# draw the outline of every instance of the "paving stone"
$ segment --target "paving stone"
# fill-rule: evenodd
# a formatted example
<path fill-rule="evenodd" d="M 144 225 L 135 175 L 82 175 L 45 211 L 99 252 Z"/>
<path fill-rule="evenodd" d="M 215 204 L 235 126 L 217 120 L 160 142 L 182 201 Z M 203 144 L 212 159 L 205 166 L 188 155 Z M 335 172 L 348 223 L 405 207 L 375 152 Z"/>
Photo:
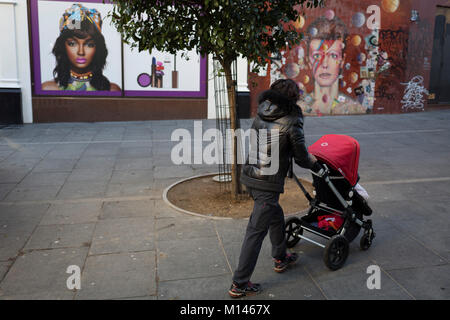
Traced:
<path fill-rule="evenodd" d="M 117 184 L 124 183 L 128 184 L 137 183 L 142 183 L 151 182 L 153 179 L 153 170 L 124 170 L 122 171 L 114 171 L 111 178 L 110 183 L 113 184 Z"/>
<path fill-rule="evenodd" d="M 252 276 L 252 281 L 262 284 L 263 290 L 259 295 L 253 297 L 249 297 L 248 300 L 256 299 L 257 300 L 263 299 L 264 300 L 323 300 L 326 298 L 322 291 L 312 279 L 301 263 L 298 263 L 289 267 L 290 269 L 283 274 L 279 274 L 273 271 L 273 262 L 270 266 L 263 264 L 257 264 L 254 274 Z"/>
<path fill-rule="evenodd" d="M 76 299 L 111 299 L 156 295 L 155 251 L 147 251 L 144 252 L 112 254 L 95 256 L 88 256 L 81 280 L 81 290 L 77 291 Z"/>
<path fill-rule="evenodd" d="M 124 132 L 123 128 L 116 128 L 112 130 L 108 128 L 109 129 L 104 130 L 100 130 L 93 138 L 92 141 L 99 142 L 102 144 L 107 141 L 120 141 L 123 137 Z"/>
<path fill-rule="evenodd" d="M 392 225 L 402 232 L 423 245 L 423 246 L 441 257 L 447 252 L 450 247 L 450 236 L 447 231 L 450 230 L 450 222 L 443 218 L 437 228 L 435 221 L 430 221 L 429 217 L 425 219 L 420 219 L 410 220 L 406 219 L 402 221 L 398 220 L 392 222 Z"/>
<path fill-rule="evenodd" d="M 94 255 L 110 253 L 114 253 L 155 250 L 154 218 L 122 218 L 120 219 L 112 219 L 100 220 L 97 224 L 94 234 L 91 246 L 90 255 Z"/>
<path fill-rule="evenodd" d="M 132 201 L 108 201 L 104 202 L 102 208 L 102 212 L 100 216 L 101 219 L 130 218 L 137 217 L 145 217 L 149 218 L 155 216 L 155 211 L 153 210 L 154 204 L 152 200 L 134 200 Z"/>
<path fill-rule="evenodd" d="M 156 222 L 156 232 L 158 241 L 177 240 L 188 240 L 197 238 L 214 237 L 217 235 L 215 231 L 214 226 L 212 221 L 208 219 L 181 216 L 181 217 L 162 219 L 158 219 Z"/>
<path fill-rule="evenodd" d="M 161 194 L 162 194 L 164 190 L 173 184 L 180 181 L 182 179 L 174 177 L 176 178 L 160 179 L 154 179 L 153 183 L 152 184 L 152 188 L 156 190 L 160 190 Z"/>
<path fill-rule="evenodd" d="M 193 175 L 198 175 L 213 174 L 217 173 L 217 166 L 207 165 L 191 165 L 191 168 L 194 170 Z"/>
<path fill-rule="evenodd" d="M 86 224 L 56 225 L 42 225 L 37 227 L 30 238 L 24 249 L 25 250 L 47 249 L 62 248 L 87 247 L 90 246 L 93 232 L 95 227 L 95 223 L 90 223 Z"/>
<path fill-rule="evenodd" d="M 179 165 L 181 166 L 173 166 L 169 167 L 157 166 L 154 169 L 154 175 L 155 179 L 160 179 L 181 178 L 186 178 L 194 175 L 194 170 L 189 166 L 183 165 Z"/>
<path fill-rule="evenodd" d="M 10 262 L 0 262 L 0 283 L 4 277 L 9 269 L 9 267 L 10 267 L 12 263 Z"/>
<path fill-rule="evenodd" d="M 389 271 L 389 273 L 394 279 L 417 299 L 425 300 L 435 300 L 439 299 L 446 300 L 450 299 L 450 281 L 448 275 L 448 264 L 446 265 L 420 268 L 393 270 Z"/>
<path fill-rule="evenodd" d="M 142 143 L 150 143 L 151 141 L 150 135 L 146 136 L 145 136 L 138 134 L 125 134 L 122 139 L 122 142 L 141 142 L 142 140 Z"/>
<path fill-rule="evenodd" d="M 137 196 L 147 196 L 150 198 L 161 198 L 161 192 L 153 189 L 153 185 L 151 181 L 145 181 L 147 182 L 135 183 L 112 183 L 108 184 L 107 189 L 105 195 L 107 197 L 116 197 Z"/>
<path fill-rule="evenodd" d="M 56 196 L 61 188 L 61 186 L 36 186 L 34 187 L 16 187 L 5 197 L 4 201 L 38 201 L 53 200 Z"/>
<path fill-rule="evenodd" d="M 14 150 L 8 149 L 10 150 L 6 150 L 0 149 L 0 162 L 9 157 L 10 155 L 14 153 Z"/>
<path fill-rule="evenodd" d="M 98 168 L 94 169 L 74 169 L 67 179 L 67 182 L 96 182 L 98 183 L 103 182 L 107 183 L 110 179 L 112 174 L 112 170 L 106 168 L 104 169 Z"/>
<path fill-rule="evenodd" d="M 445 190 L 447 190 L 450 181 L 433 181 L 431 182 L 427 182 L 404 184 L 405 185 L 400 184 L 395 186 L 398 191 L 403 193 L 403 194 L 410 199 L 421 200 L 432 199 L 440 197 L 445 197 L 448 199 L 446 196 Z M 443 176 L 439 176 L 439 174 L 434 175 L 429 178 L 440 178 Z M 446 176 L 450 176 L 450 174 Z"/>
<path fill-rule="evenodd" d="M 120 146 L 126 148 L 132 147 L 135 148 L 151 148 L 152 146 L 152 140 L 122 140 Z"/>
<path fill-rule="evenodd" d="M 20 188 L 34 187 L 51 186 L 62 186 L 65 182 L 70 173 L 71 172 L 32 172 L 22 180 L 18 186 Z"/>
<path fill-rule="evenodd" d="M 121 146 L 119 150 L 117 156 L 118 159 L 129 159 L 129 160 L 137 158 L 150 158 L 152 155 L 152 151 L 151 147 L 125 147 Z"/>
<path fill-rule="evenodd" d="M 215 220 L 214 223 L 222 242 L 225 244 L 236 242 L 241 244 L 244 239 L 246 228 L 248 223 L 248 219 L 227 219 L 225 220 Z"/>
<path fill-rule="evenodd" d="M 157 154 L 153 154 L 152 159 L 153 165 L 156 166 L 161 166 L 163 167 L 169 165 L 174 165 L 171 158 L 171 153 L 161 154 L 155 153 Z"/>
<path fill-rule="evenodd" d="M 175 128 L 175 126 L 171 127 L 163 126 L 159 126 L 159 128 L 155 130 L 153 130 L 152 137 L 153 141 L 157 142 L 166 141 L 171 141 L 172 132 L 179 128 Z M 191 128 L 185 128 L 190 132 L 193 136 L 193 129 Z"/>
<path fill-rule="evenodd" d="M 44 159 L 32 170 L 35 172 L 52 172 L 56 171 L 65 172 L 70 171 L 74 168 L 76 161 L 77 160 L 71 159 Z"/>
<path fill-rule="evenodd" d="M 43 216 L 46 212 L 50 205 L 45 203 L 39 204 L 4 204 L 0 203 L 0 223 L 6 224 L 11 223 L 21 224 L 26 223 L 39 223 Z"/>
<path fill-rule="evenodd" d="M 370 258 L 387 271 L 395 269 L 399 269 L 409 267 L 414 268 L 439 265 L 445 262 L 442 257 L 439 256 L 434 252 L 427 248 L 421 243 L 405 234 L 400 230 L 394 227 L 389 228 L 376 229 L 376 237 L 372 245 L 368 251 Z"/>
<path fill-rule="evenodd" d="M 67 142 L 75 142 L 73 143 L 87 142 L 85 143 L 92 141 L 93 137 L 95 136 L 95 132 L 76 132 L 66 135 L 62 141 Z"/>
<path fill-rule="evenodd" d="M 158 300 L 158 297 L 155 295 L 147 295 L 149 296 L 132 297 L 126 298 L 122 298 L 112 299 L 115 300 L 150 300 L 148 301 Z"/>
<path fill-rule="evenodd" d="M 157 199 L 155 200 L 154 201 L 154 210 L 156 214 L 156 218 L 160 219 L 165 218 L 173 218 L 186 217 L 193 218 L 194 216 L 175 210 L 162 200 Z M 160 190 L 159 194 L 159 198 L 163 197 L 161 196 L 162 192 Z"/>
<path fill-rule="evenodd" d="M 24 168 L 14 169 L 13 168 L 7 169 L 0 168 L 0 181 L 3 183 L 8 183 L 12 184 L 12 183 L 16 184 L 22 181 L 25 176 L 30 172 L 31 168 L 27 169 Z"/>
<path fill-rule="evenodd" d="M 0 204 L 0 261 L 5 261 L 16 257 L 25 245 L 32 233 L 47 210 L 49 206 L 48 204 L 16 205 L 8 205 Z"/>
<path fill-rule="evenodd" d="M 338 300 L 375 300 L 410 300 L 414 298 L 384 273 L 380 273 L 381 289 L 369 289 L 367 286 L 367 279 L 372 275 L 365 272 L 368 270 L 362 267 L 358 272 L 353 272 L 352 274 L 344 276 L 335 276 L 326 280 L 315 279 L 318 284 L 322 289 L 327 298 L 327 299 Z"/>
<path fill-rule="evenodd" d="M 88 145 L 87 143 L 72 143 L 74 144 L 62 145 L 58 145 L 46 155 L 45 159 L 61 159 L 78 160 L 82 155 L 84 151 Z"/>
<path fill-rule="evenodd" d="M 83 157 L 97 157 L 114 156 L 118 154 L 120 146 L 120 143 L 119 143 L 113 142 L 115 143 L 93 143 L 88 146 L 85 150 L 83 154 Z"/>
<path fill-rule="evenodd" d="M 16 187 L 16 184 L 14 183 L 0 183 L 0 201 L 2 201 L 7 195 L 12 190 Z"/>
<path fill-rule="evenodd" d="M 92 198 L 100 198 L 104 197 L 106 192 L 107 186 L 107 182 L 91 182 L 93 181 L 86 182 L 82 182 L 76 181 L 78 182 L 66 182 L 62 187 L 55 198 L 60 199 L 69 199 Z"/>
<path fill-rule="evenodd" d="M 48 144 L 39 144 L 37 145 L 31 144 L 27 145 L 23 145 L 19 148 L 17 149 L 15 154 L 9 158 L 12 159 L 16 156 L 18 159 L 29 158 L 44 158 L 50 151 L 54 149 L 56 145 Z"/>
<path fill-rule="evenodd" d="M 117 158 L 117 160 L 114 167 L 114 170 L 152 170 L 153 166 L 153 165 L 152 161 L 150 157 L 145 158 L 141 158 L 131 157 L 131 159 L 129 158 Z"/>
<path fill-rule="evenodd" d="M 424 210 L 419 201 L 414 201 L 416 200 L 412 199 L 408 201 L 395 200 L 387 201 L 374 201 L 370 204 L 373 211 L 373 218 L 378 217 L 388 218 L 391 223 L 395 221 L 401 222 L 404 221 L 413 221 L 417 223 L 418 221 L 422 221 L 425 219 L 429 219 L 430 214 L 429 210 Z M 443 216 L 446 212 L 437 211 L 435 215 Z"/>
<path fill-rule="evenodd" d="M 112 169 L 114 166 L 116 160 L 115 156 L 100 156 L 86 157 L 82 156 L 78 161 L 75 166 L 76 169 L 98 169 L 96 168 L 105 169 Z"/>
<path fill-rule="evenodd" d="M 189 241 L 183 240 L 160 241 L 158 244 L 158 276 L 161 281 L 168 280 L 176 280 L 190 278 L 208 277 L 226 274 L 230 272 L 223 253 L 218 243 L 217 238 L 196 238 Z M 181 268 L 178 266 L 189 266 L 189 268 Z"/>
<path fill-rule="evenodd" d="M 68 267 L 72 265 L 83 267 L 86 257 L 88 248 L 75 248 L 73 249 L 59 249 L 36 251 L 24 254 L 18 257 L 3 280 L 0 285 L 0 299 L 7 299 L 43 299 L 73 299 L 74 291 L 67 289 L 67 280 L 70 274 L 66 273 Z"/>
<path fill-rule="evenodd" d="M 48 292 L 42 291 L 40 292 L 31 293 L 27 293 L 16 295 L 0 296 L 0 300 L 9 301 L 19 301 L 26 300 L 24 301 L 36 300 L 40 300 L 38 301 L 45 300 L 50 300 L 54 301 L 65 300 L 73 300 L 74 293 L 68 293 Z"/>
<path fill-rule="evenodd" d="M 158 300 L 219 300 L 228 299 L 228 289 L 231 284 L 231 274 L 217 276 L 192 279 L 186 279 L 171 281 L 160 281 L 158 285 Z"/>
<path fill-rule="evenodd" d="M 48 225 L 71 224 L 80 224 L 93 222 L 97 222 L 99 216 L 101 212 L 101 208 L 102 202 L 97 200 L 96 202 L 81 202 L 71 203 L 60 203 L 52 204 L 42 219 L 39 225 Z"/>
<path fill-rule="evenodd" d="M 28 240 L 34 229 L 36 225 L 32 223 L 19 225 L 7 224 L 2 224 L 0 228 L 0 261 L 6 261 L 12 259 L 16 257 L 22 249 Z"/>

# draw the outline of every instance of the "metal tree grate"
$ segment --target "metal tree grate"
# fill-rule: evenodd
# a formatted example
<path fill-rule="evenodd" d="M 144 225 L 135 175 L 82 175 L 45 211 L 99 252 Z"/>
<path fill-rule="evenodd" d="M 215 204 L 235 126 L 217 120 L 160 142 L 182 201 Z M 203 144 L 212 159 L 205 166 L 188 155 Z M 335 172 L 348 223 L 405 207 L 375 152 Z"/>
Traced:
<path fill-rule="evenodd" d="M 219 159 L 218 169 L 219 173 L 215 180 L 220 182 L 221 191 L 231 193 L 231 169 L 232 149 L 230 141 L 228 141 L 226 132 L 231 129 L 230 108 L 228 100 L 228 95 L 226 81 L 224 72 L 221 70 L 223 69 L 219 61 L 213 60 L 215 106 L 216 110 L 216 127 L 222 135 L 222 150 L 221 159 Z M 237 75 L 237 64 L 235 60 L 232 65 L 232 78 L 236 83 Z"/>

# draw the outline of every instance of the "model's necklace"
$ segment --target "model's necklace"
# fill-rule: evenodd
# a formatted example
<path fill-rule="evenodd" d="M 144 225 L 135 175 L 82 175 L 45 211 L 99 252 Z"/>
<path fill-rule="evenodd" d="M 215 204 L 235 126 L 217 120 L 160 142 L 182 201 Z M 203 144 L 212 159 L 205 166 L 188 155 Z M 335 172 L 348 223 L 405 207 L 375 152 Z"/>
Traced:
<path fill-rule="evenodd" d="M 76 80 L 79 81 L 86 81 L 90 80 L 93 76 L 93 73 L 91 71 L 84 73 L 80 74 L 75 72 L 71 70 L 70 73 L 71 77 Z"/>

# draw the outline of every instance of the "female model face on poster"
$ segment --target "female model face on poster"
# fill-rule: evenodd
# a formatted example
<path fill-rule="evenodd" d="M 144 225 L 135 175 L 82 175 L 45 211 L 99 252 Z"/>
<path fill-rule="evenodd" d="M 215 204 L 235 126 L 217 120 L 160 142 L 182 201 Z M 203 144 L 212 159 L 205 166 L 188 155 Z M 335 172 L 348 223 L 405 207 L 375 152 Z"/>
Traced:
<path fill-rule="evenodd" d="M 54 80 L 48 81 L 42 84 L 42 90 L 61 90 L 84 91 L 121 91 L 120 87 L 116 84 L 109 81 L 103 74 L 103 70 L 105 66 L 108 52 L 106 46 L 105 40 L 101 32 L 102 20 L 100 14 L 97 10 L 84 7 L 80 4 L 73 4 L 71 8 L 67 9 L 60 20 L 60 34 L 56 41 L 52 51 L 56 59 L 56 66 L 53 72 Z"/>

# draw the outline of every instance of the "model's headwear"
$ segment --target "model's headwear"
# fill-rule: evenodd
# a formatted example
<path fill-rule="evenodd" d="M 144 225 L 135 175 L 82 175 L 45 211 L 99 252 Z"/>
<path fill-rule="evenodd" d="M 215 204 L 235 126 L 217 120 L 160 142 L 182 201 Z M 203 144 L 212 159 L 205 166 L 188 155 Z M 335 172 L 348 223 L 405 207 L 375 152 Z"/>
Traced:
<path fill-rule="evenodd" d="M 66 29 L 74 29 L 81 28 L 81 22 L 87 21 L 93 24 L 100 33 L 101 31 L 102 23 L 101 14 L 95 9 L 89 9 L 85 7 L 80 4 L 73 4 L 72 7 L 66 10 L 60 20 L 60 25 L 59 27 L 61 32 Z"/>

